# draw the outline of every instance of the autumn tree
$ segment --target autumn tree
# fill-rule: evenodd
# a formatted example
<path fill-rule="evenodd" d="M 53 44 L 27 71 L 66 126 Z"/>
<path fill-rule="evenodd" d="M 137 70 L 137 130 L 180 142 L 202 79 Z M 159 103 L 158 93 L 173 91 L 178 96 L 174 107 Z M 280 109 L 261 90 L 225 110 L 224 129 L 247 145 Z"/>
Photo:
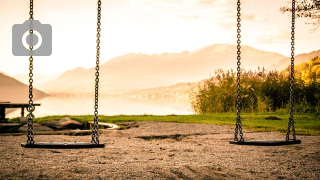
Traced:
<path fill-rule="evenodd" d="M 313 28 L 309 31 L 311 32 L 315 32 L 318 28 L 320 25 L 320 0 L 296 0 L 295 13 L 296 18 L 301 18 L 299 17 L 306 18 L 309 20 L 305 23 L 313 25 Z M 281 7 L 280 10 L 283 13 L 288 12 L 292 12 L 292 7 L 284 6 L 286 7 Z"/>

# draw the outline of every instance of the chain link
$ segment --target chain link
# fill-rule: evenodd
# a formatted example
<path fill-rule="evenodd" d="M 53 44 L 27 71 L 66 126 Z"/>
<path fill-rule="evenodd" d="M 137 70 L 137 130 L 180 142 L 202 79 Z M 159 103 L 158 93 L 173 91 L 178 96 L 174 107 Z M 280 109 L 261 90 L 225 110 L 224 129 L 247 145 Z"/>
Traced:
<path fill-rule="evenodd" d="M 34 117 L 33 112 L 35 109 L 33 102 L 33 50 L 33 21 L 33 0 L 30 0 L 30 9 L 29 13 L 30 17 L 29 16 L 30 26 L 29 24 L 30 30 L 29 29 L 30 39 L 29 50 L 30 48 L 29 56 L 30 54 L 29 61 L 29 105 L 27 109 L 27 110 L 29 113 L 27 116 L 28 120 L 28 124 L 27 141 L 28 144 L 34 144 L 34 140 L 33 123 L 33 119 Z"/>
<path fill-rule="evenodd" d="M 290 132 L 290 131 L 292 127 L 293 139 L 294 140 L 296 140 L 296 136 L 295 131 L 293 114 L 294 96 L 294 49 L 295 41 L 294 43 L 295 37 L 295 0 L 292 0 L 292 14 L 291 39 L 291 66 L 290 85 L 290 114 L 289 119 L 287 132 L 286 136 L 286 140 L 289 140 Z"/>
<path fill-rule="evenodd" d="M 99 144 L 99 135 L 98 116 L 98 96 L 99 78 L 99 66 L 100 60 L 99 62 L 100 56 L 100 36 L 101 27 L 100 29 L 101 23 L 101 2 L 102 1 L 98 0 L 98 6 L 97 11 L 98 9 L 97 18 L 97 37 L 96 44 L 97 42 L 96 49 L 96 65 L 95 70 L 96 68 L 95 77 L 96 75 L 95 82 L 95 101 L 94 110 L 95 108 L 94 115 L 94 121 L 92 131 L 92 141 L 90 142 L 94 143 Z"/>
<path fill-rule="evenodd" d="M 30 14 L 29 20 L 34 20 L 33 17 L 33 0 L 30 0 L 30 5 L 29 16 Z"/>
<path fill-rule="evenodd" d="M 235 130 L 234 139 L 236 141 L 238 141 L 238 132 L 240 136 L 240 141 L 244 141 L 242 129 L 241 118 L 240 114 L 241 110 L 241 95 L 240 84 L 241 66 L 241 39 L 240 41 L 241 35 L 241 28 L 240 30 L 241 24 L 241 5 L 240 0 L 238 0 L 237 3 L 237 102 L 236 100 L 237 105 L 237 109 L 236 126 Z"/>

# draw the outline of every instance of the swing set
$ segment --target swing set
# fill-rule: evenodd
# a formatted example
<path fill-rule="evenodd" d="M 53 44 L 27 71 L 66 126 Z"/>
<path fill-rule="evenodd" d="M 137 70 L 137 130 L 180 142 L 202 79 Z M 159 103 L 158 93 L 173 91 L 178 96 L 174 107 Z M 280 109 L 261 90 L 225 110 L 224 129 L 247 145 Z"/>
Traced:
<path fill-rule="evenodd" d="M 99 139 L 98 111 L 98 97 L 99 75 L 100 53 L 100 47 L 101 15 L 101 0 L 98 0 L 97 15 L 97 29 L 96 50 L 95 85 L 95 94 L 94 117 L 94 121 L 92 127 L 92 139 L 90 143 L 84 142 L 66 142 L 60 143 L 38 142 L 39 143 L 34 142 L 33 123 L 33 117 L 34 119 L 33 111 L 35 110 L 33 102 L 33 59 L 32 52 L 33 48 L 32 44 L 33 40 L 33 36 L 32 21 L 34 20 L 33 15 L 33 0 L 30 0 L 30 8 L 29 15 L 30 15 L 29 19 L 31 22 L 31 29 L 29 30 L 30 38 L 30 43 L 29 50 L 30 48 L 29 67 L 29 106 L 26 110 L 30 113 L 27 115 L 28 119 L 28 123 L 27 142 L 21 144 L 22 147 L 27 148 L 39 148 L 62 149 L 69 149 L 92 148 L 104 148 L 106 144 L 100 144 Z"/>
<path fill-rule="evenodd" d="M 296 139 L 293 114 L 294 96 L 294 55 L 295 35 L 294 37 L 295 31 L 295 0 L 292 0 L 292 16 L 291 37 L 291 63 L 290 86 L 290 112 L 289 119 L 286 136 L 286 139 L 282 140 L 258 140 L 252 141 L 248 140 L 244 140 L 243 136 L 241 118 L 241 92 L 240 88 L 241 82 L 240 84 L 241 69 L 240 64 L 241 66 L 241 28 L 240 30 L 241 24 L 241 4 L 239 0 L 237 2 L 237 102 L 236 100 L 237 109 L 236 124 L 234 136 L 234 140 L 229 142 L 230 144 L 247 145 L 273 146 L 280 145 L 300 144 L 301 140 Z M 293 137 L 294 138 L 290 139 L 290 132 L 292 128 Z M 237 138 L 239 133 L 240 139 Z"/>
<path fill-rule="evenodd" d="M 28 148 L 37 148 L 60 149 L 69 149 L 92 148 L 104 148 L 106 145 L 99 142 L 98 107 L 98 94 L 99 78 L 100 48 L 101 14 L 101 0 L 98 0 L 97 15 L 96 56 L 95 89 L 94 122 L 92 128 L 92 138 L 91 142 L 64 142 L 60 143 L 42 142 L 34 142 L 33 123 L 34 116 L 33 113 L 35 109 L 33 101 L 33 58 L 32 54 L 33 46 L 32 44 L 33 40 L 33 32 L 32 25 L 29 31 L 30 37 L 30 43 L 29 50 L 30 48 L 29 67 L 29 105 L 27 111 L 30 113 L 27 115 L 28 119 L 28 123 L 27 142 L 21 144 L 21 147 Z M 273 146 L 295 144 L 300 144 L 301 140 L 296 139 L 293 114 L 294 88 L 294 44 L 295 36 L 294 38 L 295 30 L 295 0 L 292 0 L 292 10 L 291 43 L 291 64 L 290 87 L 290 112 L 288 126 L 285 140 L 257 140 L 253 141 L 248 140 L 244 140 L 243 135 L 241 119 L 241 92 L 240 88 L 241 64 L 241 15 L 241 4 L 239 0 L 237 2 L 237 99 L 236 103 L 237 105 L 236 128 L 235 126 L 234 140 L 229 142 L 230 144 L 243 145 Z M 33 0 L 30 0 L 29 20 L 32 22 L 34 20 L 33 15 Z M 293 139 L 289 138 L 291 130 L 293 134 Z M 237 137 L 239 133 L 240 139 Z"/>

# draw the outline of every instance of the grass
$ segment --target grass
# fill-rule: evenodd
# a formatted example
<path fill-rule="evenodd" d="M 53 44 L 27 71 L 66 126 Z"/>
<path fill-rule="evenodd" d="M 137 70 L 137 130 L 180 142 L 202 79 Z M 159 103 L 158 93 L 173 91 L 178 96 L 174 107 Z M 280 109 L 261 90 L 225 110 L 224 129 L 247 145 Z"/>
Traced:
<path fill-rule="evenodd" d="M 188 123 L 215 124 L 216 125 L 228 125 L 235 126 L 235 114 L 231 113 L 215 113 L 217 114 L 195 115 L 169 115 L 165 116 L 145 115 L 123 115 L 109 116 L 99 115 L 99 122 L 118 123 L 122 122 L 143 121 L 160 121 L 165 122 Z M 242 123 L 243 128 L 251 130 L 268 132 L 272 131 L 276 131 L 286 133 L 287 129 L 288 121 L 288 114 L 280 113 L 271 113 L 257 114 L 245 113 L 241 115 Z M 320 136 L 320 116 L 312 114 L 298 114 L 294 115 L 296 135 L 303 135 Z M 41 122 L 49 120 L 58 120 L 67 117 L 82 122 L 93 121 L 93 115 L 69 116 L 71 115 L 63 115 L 59 116 L 50 116 L 38 118 L 33 121 L 37 122 Z M 276 116 L 282 120 L 266 120 L 264 119 L 269 116 Z M 12 119 L 11 121 L 16 121 L 16 119 Z"/>

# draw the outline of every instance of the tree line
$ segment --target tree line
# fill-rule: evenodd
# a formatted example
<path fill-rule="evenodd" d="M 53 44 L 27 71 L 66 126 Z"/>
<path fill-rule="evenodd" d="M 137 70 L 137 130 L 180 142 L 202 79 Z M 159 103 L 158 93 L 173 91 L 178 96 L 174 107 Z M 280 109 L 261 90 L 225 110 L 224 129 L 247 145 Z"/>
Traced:
<path fill-rule="evenodd" d="M 240 88 L 241 92 L 241 111 L 253 113 L 264 112 L 289 111 L 290 79 L 290 65 L 287 68 L 281 71 L 268 71 L 263 68 L 253 71 L 251 70 L 247 71 L 243 69 L 241 71 L 241 84 Z M 190 92 L 190 97 L 193 111 L 197 113 L 202 114 L 206 114 L 218 112 L 235 112 L 236 110 L 237 87 L 236 80 L 236 72 L 231 69 L 226 71 L 218 70 L 215 72 L 215 76 L 201 82 L 196 89 Z M 294 94 L 294 112 L 301 112 L 320 113 L 320 57 L 316 57 L 307 62 L 296 66 L 295 65 Z"/>

